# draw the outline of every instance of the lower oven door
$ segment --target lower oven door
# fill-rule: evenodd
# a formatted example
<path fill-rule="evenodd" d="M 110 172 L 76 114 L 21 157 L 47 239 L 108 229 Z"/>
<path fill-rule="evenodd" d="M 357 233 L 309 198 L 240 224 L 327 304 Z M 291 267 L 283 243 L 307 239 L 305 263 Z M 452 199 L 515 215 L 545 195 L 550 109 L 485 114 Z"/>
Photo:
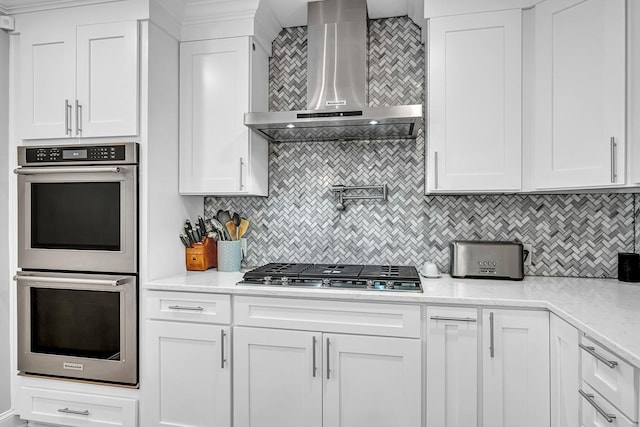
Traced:
<path fill-rule="evenodd" d="M 137 341 L 137 281 L 135 276 L 91 274 L 20 272 L 15 277 L 17 284 L 18 352 L 18 369 L 24 374 L 33 374 L 126 384 L 136 384 L 138 380 Z"/>

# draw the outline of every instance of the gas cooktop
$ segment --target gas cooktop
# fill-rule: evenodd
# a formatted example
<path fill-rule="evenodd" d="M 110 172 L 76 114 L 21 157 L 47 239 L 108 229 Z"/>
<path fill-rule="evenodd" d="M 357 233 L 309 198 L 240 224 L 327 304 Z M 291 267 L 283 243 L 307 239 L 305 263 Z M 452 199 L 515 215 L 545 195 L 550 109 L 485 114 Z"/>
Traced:
<path fill-rule="evenodd" d="M 310 287 L 328 289 L 339 289 L 385 291 L 397 291 L 422 292 L 419 275 L 415 267 L 411 266 L 370 265 L 332 264 L 305 264 L 283 263 L 270 263 L 245 273 L 239 285 L 281 286 Z"/>

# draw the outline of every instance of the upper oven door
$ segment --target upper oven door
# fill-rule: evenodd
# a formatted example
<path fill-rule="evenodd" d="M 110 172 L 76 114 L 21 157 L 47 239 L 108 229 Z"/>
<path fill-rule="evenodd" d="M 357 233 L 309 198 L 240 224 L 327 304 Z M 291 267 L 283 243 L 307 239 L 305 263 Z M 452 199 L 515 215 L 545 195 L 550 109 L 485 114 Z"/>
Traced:
<path fill-rule="evenodd" d="M 111 166 L 22 167 L 16 170 L 18 177 L 18 267 L 32 269 L 98 272 L 136 273 L 137 269 L 137 166 L 129 165 Z"/>

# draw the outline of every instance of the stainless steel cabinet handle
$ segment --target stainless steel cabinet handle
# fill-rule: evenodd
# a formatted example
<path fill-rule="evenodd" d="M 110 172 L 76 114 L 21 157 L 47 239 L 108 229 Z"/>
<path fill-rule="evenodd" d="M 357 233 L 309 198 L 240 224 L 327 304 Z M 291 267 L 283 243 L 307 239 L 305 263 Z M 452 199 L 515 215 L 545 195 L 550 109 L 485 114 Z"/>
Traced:
<path fill-rule="evenodd" d="M 438 189 L 439 185 L 438 174 L 439 176 L 438 169 L 438 153 L 436 150 L 434 153 L 434 189 Z"/>
<path fill-rule="evenodd" d="M 55 167 L 49 168 L 45 167 L 39 168 L 34 168 L 23 167 L 14 169 L 14 173 L 20 175 L 36 175 L 51 174 L 74 173 L 121 173 L 121 167 L 93 167 L 61 168 Z"/>
<path fill-rule="evenodd" d="M 71 135 L 72 130 L 71 127 L 70 115 L 71 111 L 71 106 L 68 99 L 65 99 L 65 135 Z"/>
<path fill-rule="evenodd" d="M 68 407 L 66 408 L 58 409 L 58 412 L 70 414 L 82 415 L 87 416 L 89 415 L 89 411 L 87 410 L 81 411 L 69 409 Z"/>
<path fill-rule="evenodd" d="M 76 98 L 75 106 L 76 110 L 76 136 L 80 135 L 82 132 L 82 116 L 81 114 L 82 110 L 82 106 Z"/>
<path fill-rule="evenodd" d="M 168 307 L 169 309 L 178 310 L 197 311 L 203 311 L 204 309 L 203 307 L 199 306 L 187 306 L 173 305 Z"/>
<path fill-rule="evenodd" d="M 312 339 L 312 375 L 315 379 L 317 371 L 316 360 L 316 352 L 317 340 L 315 336 L 313 336 Z"/>
<path fill-rule="evenodd" d="M 610 361 L 605 358 L 599 354 L 595 352 L 595 348 L 590 346 L 587 346 L 581 343 L 578 346 L 594 357 L 603 363 L 610 368 L 613 369 L 618 365 L 618 362 L 614 361 Z"/>
<path fill-rule="evenodd" d="M 73 278 L 51 277 L 42 276 L 16 275 L 13 279 L 18 282 L 23 281 L 38 282 L 62 284 L 79 284 L 119 286 L 125 283 L 129 279 L 125 278 L 114 279 L 112 280 L 106 279 L 87 279 Z"/>
<path fill-rule="evenodd" d="M 494 313 L 490 312 L 489 320 L 490 322 L 490 348 L 489 346 L 490 353 L 490 357 L 494 359 Z"/>
<path fill-rule="evenodd" d="M 222 330 L 221 331 L 221 368 L 224 369 L 226 360 L 225 355 L 225 339 L 226 333 L 224 329 Z"/>
<path fill-rule="evenodd" d="M 474 322 L 478 321 L 476 319 L 467 317 L 467 318 L 448 317 L 442 316 L 431 316 L 430 318 L 431 320 L 442 321 L 451 321 L 470 322 Z"/>
<path fill-rule="evenodd" d="M 610 139 L 611 151 L 611 181 L 612 183 L 616 183 L 617 177 L 617 172 L 616 151 L 616 146 L 615 137 L 611 137 Z"/>
<path fill-rule="evenodd" d="M 326 338 L 326 368 L 327 366 L 326 378 L 327 380 L 330 379 L 330 339 L 328 338 Z"/>
<path fill-rule="evenodd" d="M 243 168 L 244 162 L 242 157 L 240 157 L 240 166 L 239 171 L 240 169 L 239 182 L 239 189 L 242 190 L 243 190 L 244 186 L 243 179 Z"/>
<path fill-rule="evenodd" d="M 596 397 L 592 394 L 588 394 L 584 392 L 584 391 L 580 389 L 579 392 L 593 407 L 599 414 L 603 416 L 608 423 L 613 423 L 617 417 L 613 414 L 608 414 L 595 402 L 594 397 Z"/>

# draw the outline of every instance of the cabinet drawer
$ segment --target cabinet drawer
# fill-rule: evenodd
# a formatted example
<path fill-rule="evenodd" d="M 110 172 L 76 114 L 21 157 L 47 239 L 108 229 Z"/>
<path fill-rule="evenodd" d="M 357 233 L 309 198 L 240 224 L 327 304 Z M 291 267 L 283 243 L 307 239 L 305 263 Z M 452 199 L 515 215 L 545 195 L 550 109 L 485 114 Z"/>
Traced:
<path fill-rule="evenodd" d="M 19 397 L 16 401 L 16 409 L 22 418 L 32 421 L 58 424 L 71 427 L 110 426 L 136 427 L 137 423 L 137 403 L 136 399 L 119 398 L 100 395 L 85 394 L 27 387 L 21 387 Z"/>
<path fill-rule="evenodd" d="M 638 370 L 623 360 L 612 354 L 603 347 L 583 336 L 581 346 L 582 374 L 583 380 L 596 390 L 600 394 L 634 421 L 638 421 Z"/>
<path fill-rule="evenodd" d="M 581 395 L 582 421 L 582 427 L 599 427 L 603 426 L 622 427 L 638 427 L 637 423 L 632 422 L 617 409 L 608 402 L 587 384 L 583 382 L 581 390 L 588 396 Z M 595 406 L 596 404 L 607 416 L 611 416 L 608 422 L 604 415 L 599 413 Z"/>
<path fill-rule="evenodd" d="M 148 319 L 161 320 L 184 321 L 202 323 L 220 323 L 227 324 L 231 322 L 231 304 L 229 295 L 181 292 L 149 291 L 146 298 L 147 304 L 146 311 Z"/>
<path fill-rule="evenodd" d="M 247 326 L 294 329 L 372 335 L 420 338 L 420 305 L 410 305 L 314 300 L 303 300 L 276 298 L 244 297 L 236 297 L 234 301 L 234 310 L 236 325 Z"/>

